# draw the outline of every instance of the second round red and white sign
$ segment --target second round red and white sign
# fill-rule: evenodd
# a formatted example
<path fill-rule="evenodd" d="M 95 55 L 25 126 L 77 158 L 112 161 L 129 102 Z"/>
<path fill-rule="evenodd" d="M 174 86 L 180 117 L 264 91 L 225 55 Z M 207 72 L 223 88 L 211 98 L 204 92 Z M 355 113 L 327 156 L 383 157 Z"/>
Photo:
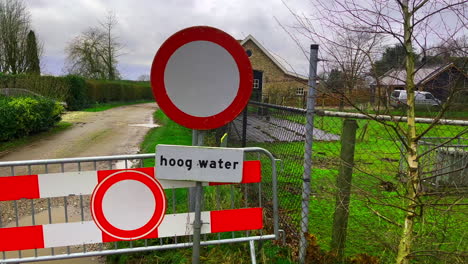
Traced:
<path fill-rule="evenodd" d="M 91 197 L 91 213 L 94 221 L 101 231 L 112 237 L 124 240 L 133 240 L 142 238 L 148 235 L 156 229 L 161 223 L 164 217 L 166 209 L 166 200 L 163 188 L 159 182 L 153 177 L 140 171 L 130 170 L 126 170 L 113 173 L 100 182 L 95 188 Z"/>

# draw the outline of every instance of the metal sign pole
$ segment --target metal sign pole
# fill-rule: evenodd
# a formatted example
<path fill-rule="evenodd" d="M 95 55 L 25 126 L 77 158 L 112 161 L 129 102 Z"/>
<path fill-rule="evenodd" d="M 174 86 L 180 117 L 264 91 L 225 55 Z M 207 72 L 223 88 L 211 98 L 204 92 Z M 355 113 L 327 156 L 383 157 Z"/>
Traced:
<path fill-rule="evenodd" d="M 312 160 L 313 131 L 314 127 L 313 125 L 314 121 L 315 101 L 317 68 L 318 56 L 318 45 L 314 44 L 310 46 L 310 57 L 309 78 L 308 85 L 309 87 L 307 97 L 306 129 L 305 142 L 304 164 L 303 183 L 302 198 L 301 227 L 299 249 L 299 263 L 303 264 L 305 261 L 307 249 L 307 244 L 306 233 L 308 233 L 309 217 L 309 204 L 311 192 L 311 182 Z"/>
<path fill-rule="evenodd" d="M 201 229 L 202 225 L 201 218 L 201 207 L 203 192 L 202 182 L 196 182 L 196 186 L 194 189 L 194 195 L 189 198 L 194 199 L 194 204 L 195 218 L 193 224 L 193 239 L 192 260 L 192 264 L 200 264 L 200 251 Z M 193 137 L 192 141 L 193 145 L 198 146 L 202 146 L 204 143 L 204 135 L 203 131 L 193 130 Z"/>

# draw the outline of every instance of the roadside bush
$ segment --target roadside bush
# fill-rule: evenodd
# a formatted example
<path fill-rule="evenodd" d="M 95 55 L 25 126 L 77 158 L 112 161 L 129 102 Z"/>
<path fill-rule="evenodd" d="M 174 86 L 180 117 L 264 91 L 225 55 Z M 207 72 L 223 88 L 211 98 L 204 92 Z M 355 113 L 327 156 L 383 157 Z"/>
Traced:
<path fill-rule="evenodd" d="M 49 99 L 38 97 L 34 98 L 30 97 L 11 98 L 9 97 L 0 97 L 0 120 L 2 120 L 0 128 L 0 141 L 6 141 L 38 132 L 47 130 L 60 120 L 64 108 L 58 103 Z"/>

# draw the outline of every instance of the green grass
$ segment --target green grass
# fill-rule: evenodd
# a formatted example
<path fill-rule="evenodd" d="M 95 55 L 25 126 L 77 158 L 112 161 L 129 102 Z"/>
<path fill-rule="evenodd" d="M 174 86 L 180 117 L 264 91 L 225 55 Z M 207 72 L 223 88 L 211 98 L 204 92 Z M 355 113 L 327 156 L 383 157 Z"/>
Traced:
<path fill-rule="evenodd" d="M 121 255 L 112 255 L 107 257 L 107 263 L 135 263 L 144 264 L 148 263 L 171 264 L 186 264 L 191 263 L 192 253 L 191 249 L 187 248 L 182 249 L 155 251 L 150 252 Z M 206 264 L 220 264 L 218 263 L 229 264 L 233 263 L 240 264 L 246 264 L 251 263 L 248 243 L 236 244 L 232 244 L 216 246 L 207 246 L 201 247 L 200 262 Z M 257 249 L 257 263 L 268 264 L 272 263 L 279 264 L 287 264 L 294 263 L 288 257 L 291 253 L 288 248 L 275 245 L 273 241 L 264 241 L 260 251 L 258 250 L 259 242 L 255 242 Z M 124 247 L 129 243 L 119 242 L 119 245 Z M 138 245 L 139 241 L 135 241 L 133 245 L 142 246 L 144 244 Z"/>
<path fill-rule="evenodd" d="M 145 137 L 140 147 L 142 153 L 154 153 L 156 148 L 156 144 L 186 145 L 192 145 L 192 130 L 184 127 L 176 123 L 168 118 L 161 110 L 158 110 L 153 114 L 155 122 L 159 124 L 161 127 L 154 128 L 149 131 Z M 152 164 L 151 161 L 146 161 L 145 166 L 154 166 L 154 160 Z"/>
<path fill-rule="evenodd" d="M 115 102 L 107 103 L 97 104 L 81 110 L 81 111 L 90 112 L 98 112 L 107 110 L 112 108 L 129 105 L 139 104 L 144 103 L 149 103 L 154 101 L 146 100 L 141 100 L 143 101 L 129 102 Z"/>
<path fill-rule="evenodd" d="M 64 122 L 60 122 L 57 124 L 49 130 L 47 131 L 41 132 L 37 134 L 24 137 L 8 141 L 9 142 L 1 142 L 0 145 L 0 156 L 2 153 L 6 153 L 15 149 L 19 147 L 27 145 L 34 141 L 46 136 L 48 136 L 62 131 L 72 126 L 73 125 L 72 123 Z"/>
<path fill-rule="evenodd" d="M 396 225 L 403 225 L 404 211 L 396 208 L 404 206 L 402 183 L 397 179 L 400 155 L 399 150 L 400 144 L 389 127 L 377 122 L 365 120 L 357 120 L 358 124 L 355 158 L 355 167 L 353 175 L 353 193 L 351 197 L 346 254 L 350 256 L 365 253 L 379 257 L 383 263 L 390 263 L 394 261 L 396 247 L 402 229 Z M 316 236 L 322 249 L 329 250 L 331 238 L 336 189 L 335 183 L 338 172 L 341 142 L 313 141 L 313 169 L 311 183 L 314 193 L 310 202 L 309 231 Z M 467 225 L 463 206 L 452 208 L 448 206 L 433 207 L 429 206 L 424 209 L 423 220 L 416 224 L 417 237 L 414 249 L 419 250 L 463 251 L 467 249 L 466 236 Z M 275 143 L 256 143 L 249 145 L 263 147 L 269 150 L 277 157 L 284 161 L 284 169 L 278 180 L 280 203 L 280 211 L 285 212 L 299 230 L 300 223 L 301 179 L 303 168 L 304 142 L 277 142 Z M 341 134 L 343 118 L 315 116 L 314 127 L 334 134 Z M 467 132 L 466 127 L 436 125 L 425 137 L 452 137 L 462 132 Z M 458 263 L 455 257 L 444 256 L 440 261 L 430 257 L 417 258 L 418 263 Z M 304 124 L 305 120 L 303 115 L 284 115 L 277 112 L 276 117 Z M 458 197 L 425 197 L 427 201 L 451 204 Z M 384 190 L 382 183 L 391 183 L 397 188 L 393 190 Z M 417 130 L 420 132 L 428 128 L 428 124 L 417 124 Z M 431 168 L 424 166 L 422 170 L 427 171 Z M 406 123 L 399 123 L 404 130 Z M 466 199 L 457 203 L 466 203 Z"/>

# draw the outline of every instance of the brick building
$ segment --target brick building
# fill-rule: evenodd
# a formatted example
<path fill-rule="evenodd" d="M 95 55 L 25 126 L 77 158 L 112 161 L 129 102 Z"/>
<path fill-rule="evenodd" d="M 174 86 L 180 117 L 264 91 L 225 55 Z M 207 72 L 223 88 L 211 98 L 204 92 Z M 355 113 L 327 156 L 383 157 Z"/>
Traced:
<path fill-rule="evenodd" d="M 294 106 L 303 106 L 307 90 L 307 83 L 308 79 L 307 77 L 288 70 L 252 36 L 248 35 L 244 40 L 240 40 L 241 45 L 243 46 L 249 56 L 254 72 L 253 91 L 252 100 Z"/>

